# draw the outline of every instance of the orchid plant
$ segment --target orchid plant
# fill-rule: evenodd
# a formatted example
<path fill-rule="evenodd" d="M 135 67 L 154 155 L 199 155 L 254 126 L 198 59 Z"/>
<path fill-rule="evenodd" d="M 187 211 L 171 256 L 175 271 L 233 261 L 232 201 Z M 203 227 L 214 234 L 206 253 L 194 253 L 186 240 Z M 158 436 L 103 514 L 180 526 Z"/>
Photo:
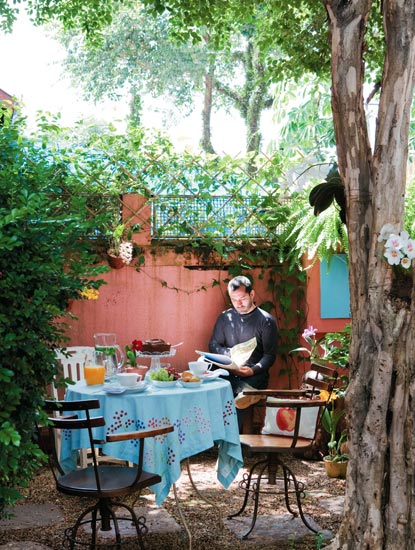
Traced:
<path fill-rule="evenodd" d="M 398 234 L 394 232 L 394 228 L 392 224 L 385 224 L 382 228 L 378 237 L 378 242 L 385 241 L 385 250 L 384 255 L 390 265 L 400 265 L 407 270 L 412 265 L 412 261 L 415 257 L 415 240 L 410 238 L 408 232 L 402 231 Z"/>
<path fill-rule="evenodd" d="M 349 352 L 351 332 L 351 325 L 347 324 L 344 329 L 337 332 L 328 332 L 319 338 L 315 338 L 318 333 L 318 329 L 310 326 L 303 331 L 302 336 L 303 339 L 309 347 L 302 346 L 292 350 L 292 353 L 305 352 L 309 357 L 310 363 L 319 364 L 323 366 L 329 363 L 334 364 L 342 368 L 347 368 L 349 360 Z"/>
<path fill-rule="evenodd" d="M 125 264 L 129 265 L 133 259 L 134 248 L 133 243 L 129 240 L 132 229 L 133 228 L 129 228 L 128 235 L 125 235 L 127 231 L 124 223 L 117 225 L 113 231 L 108 233 L 109 246 L 108 250 L 108 254 L 121 258 Z"/>
<path fill-rule="evenodd" d="M 318 333 L 318 329 L 311 326 L 303 330 L 302 337 L 308 346 L 296 348 L 293 352 L 305 352 L 308 354 L 310 363 L 323 366 L 329 363 L 345 369 L 348 365 L 351 327 L 349 323 L 343 330 L 336 333 L 327 333 L 320 338 L 315 337 Z M 347 433 L 345 429 L 339 436 L 337 430 L 339 421 L 345 413 L 344 408 L 336 405 L 336 400 L 344 396 L 348 383 L 348 376 L 343 373 L 340 377 L 343 383 L 341 387 L 336 387 L 330 392 L 323 390 L 320 393 L 320 398 L 327 401 L 327 405 L 322 414 L 321 421 L 322 426 L 326 430 L 330 437 L 328 445 L 328 455 L 327 460 L 334 461 L 347 461 L 348 455 L 342 452 L 342 445 L 347 439 Z"/>
<path fill-rule="evenodd" d="M 343 452 L 342 451 L 342 445 L 347 441 L 347 430 L 342 431 L 339 438 L 337 440 L 337 427 L 340 420 L 345 413 L 344 408 L 339 409 L 336 405 L 336 400 L 344 394 L 343 390 L 336 389 L 330 393 L 324 389 L 320 393 L 320 399 L 324 399 L 328 402 L 321 417 L 321 423 L 323 427 L 330 436 L 330 440 L 328 444 L 329 455 L 325 458 L 331 461 L 342 462 L 348 460 L 348 454 Z"/>
<path fill-rule="evenodd" d="M 311 363 L 315 363 L 316 360 L 321 359 L 320 346 L 323 340 L 323 337 L 317 340 L 316 336 L 318 332 L 318 329 L 313 327 L 314 326 L 310 326 L 303 331 L 302 336 L 303 340 L 308 344 L 309 348 L 305 347 L 300 347 L 291 351 L 295 352 L 304 351 L 309 355 L 309 359 Z M 323 352 L 324 357 L 324 349 Z"/>

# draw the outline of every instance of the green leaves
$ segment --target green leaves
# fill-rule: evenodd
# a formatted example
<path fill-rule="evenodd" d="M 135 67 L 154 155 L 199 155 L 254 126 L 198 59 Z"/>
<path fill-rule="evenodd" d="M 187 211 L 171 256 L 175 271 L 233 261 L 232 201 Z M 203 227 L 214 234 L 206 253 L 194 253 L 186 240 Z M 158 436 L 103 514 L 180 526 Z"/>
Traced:
<path fill-rule="evenodd" d="M 35 414 L 41 405 L 44 394 L 57 369 L 54 347 L 63 342 L 63 329 L 56 318 L 64 313 L 68 299 L 79 298 L 79 291 L 89 282 L 97 288 L 101 284 L 97 276 L 103 270 L 96 262 L 96 255 L 91 248 L 89 237 L 94 231 L 94 220 L 88 218 L 85 197 L 78 199 L 79 187 L 61 157 L 46 146 L 42 139 L 35 141 L 23 136 L 23 130 L 17 122 L 13 127 L 6 125 L 0 128 L 0 244 L 0 354 L 1 358 L 0 379 L 0 516 L 4 507 L 16 499 L 15 487 L 22 487 L 40 464 L 39 450 L 33 442 Z"/>
<path fill-rule="evenodd" d="M 314 214 L 317 216 L 331 205 L 334 200 L 340 208 L 339 215 L 341 220 L 345 225 L 346 221 L 346 200 L 344 186 L 339 174 L 337 164 L 334 164 L 326 177 L 325 181 L 319 184 L 312 189 L 309 195 L 309 204 L 314 207 Z"/>
<path fill-rule="evenodd" d="M 21 441 L 21 437 L 16 430 L 10 423 L 6 421 L 0 425 L 0 442 L 6 446 L 10 445 L 19 446 Z"/>

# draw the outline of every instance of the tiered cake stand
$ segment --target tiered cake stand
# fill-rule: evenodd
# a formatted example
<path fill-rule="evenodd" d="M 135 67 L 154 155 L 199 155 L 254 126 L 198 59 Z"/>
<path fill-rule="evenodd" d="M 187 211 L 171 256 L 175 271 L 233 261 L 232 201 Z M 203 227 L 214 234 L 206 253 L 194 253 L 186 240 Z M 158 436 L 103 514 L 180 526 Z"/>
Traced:
<path fill-rule="evenodd" d="M 146 376 L 153 371 L 159 370 L 161 367 L 161 360 L 165 358 L 172 357 L 176 354 L 176 348 L 171 348 L 169 352 L 154 354 L 138 352 L 137 357 L 147 358 L 151 358 L 151 362 L 149 370 Z"/>

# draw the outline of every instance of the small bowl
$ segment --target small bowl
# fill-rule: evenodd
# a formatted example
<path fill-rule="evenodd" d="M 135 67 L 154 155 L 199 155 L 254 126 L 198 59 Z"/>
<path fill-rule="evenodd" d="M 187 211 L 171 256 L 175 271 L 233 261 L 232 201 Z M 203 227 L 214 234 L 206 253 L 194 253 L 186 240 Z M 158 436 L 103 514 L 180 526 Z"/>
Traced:
<path fill-rule="evenodd" d="M 195 382 L 185 382 L 181 380 L 179 382 L 182 387 L 189 389 L 194 389 L 200 387 L 203 381 L 204 380 L 200 380 Z"/>
<path fill-rule="evenodd" d="M 189 369 L 193 374 L 194 375 L 198 377 L 204 374 L 205 371 L 207 366 L 205 362 L 199 361 L 191 361 L 193 362 L 188 362 L 188 365 Z"/>
<path fill-rule="evenodd" d="M 171 381 L 149 380 L 153 385 L 154 386 L 160 388 L 171 388 L 176 386 L 177 384 L 177 380 Z"/>
<path fill-rule="evenodd" d="M 124 372 L 120 373 L 117 373 L 117 380 L 120 385 L 126 387 L 132 387 L 136 386 L 138 382 L 140 382 L 142 377 L 138 374 L 133 372 Z"/>

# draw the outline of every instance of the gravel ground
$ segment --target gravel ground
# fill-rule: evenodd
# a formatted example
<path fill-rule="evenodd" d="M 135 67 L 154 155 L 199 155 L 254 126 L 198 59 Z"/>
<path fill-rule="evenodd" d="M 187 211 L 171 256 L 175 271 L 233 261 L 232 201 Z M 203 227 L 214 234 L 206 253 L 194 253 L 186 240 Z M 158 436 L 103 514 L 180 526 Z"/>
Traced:
<path fill-rule="evenodd" d="M 220 523 L 219 516 L 226 518 L 227 514 L 236 511 L 241 503 L 241 491 L 238 486 L 238 481 L 243 475 L 243 468 L 229 489 L 225 490 L 217 481 L 215 471 L 216 449 L 211 450 L 191 458 L 191 473 L 199 493 L 216 505 L 212 507 L 202 500 L 190 482 L 185 464 L 180 479 L 176 485 L 184 518 L 192 534 L 192 550 L 244 550 L 256 548 L 272 548 L 280 550 L 317 550 L 323 545 L 314 534 L 295 542 L 288 536 L 286 541 L 263 543 L 259 546 L 247 541 L 243 541 Z M 55 490 L 53 479 L 49 471 L 45 469 L 40 471 L 24 494 L 28 503 L 52 503 L 62 510 L 65 522 L 38 528 L 7 530 L 0 530 L 0 545 L 14 541 L 31 541 L 46 545 L 55 550 L 62 550 L 62 531 L 74 522 L 80 511 L 89 505 L 91 501 L 62 495 Z M 326 476 L 322 462 L 295 459 L 292 465 L 298 479 L 305 482 L 307 486 L 307 494 L 304 503 L 305 512 L 324 530 L 328 530 L 335 534 L 340 522 L 340 516 L 330 511 L 322 503 L 328 498 L 344 495 L 344 480 L 331 479 Z M 189 541 L 184 528 L 179 533 L 147 534 L 145 542 L 147 549 L 189 549 Z M 272 515 L 286 512 L 282 502 L 268 496 L 261 499 L 259 514 Z M 175 502 L 172 490 L 162 507 L 183 527 L 183 524 Z M 151 492 L 144 492 L 140 501 L 146 503 L 155 503 Z M 125 548 L 137 549 L 137 543 L 130 543 Z M 246 466 L 252 461 L 247 457 Z"/>

